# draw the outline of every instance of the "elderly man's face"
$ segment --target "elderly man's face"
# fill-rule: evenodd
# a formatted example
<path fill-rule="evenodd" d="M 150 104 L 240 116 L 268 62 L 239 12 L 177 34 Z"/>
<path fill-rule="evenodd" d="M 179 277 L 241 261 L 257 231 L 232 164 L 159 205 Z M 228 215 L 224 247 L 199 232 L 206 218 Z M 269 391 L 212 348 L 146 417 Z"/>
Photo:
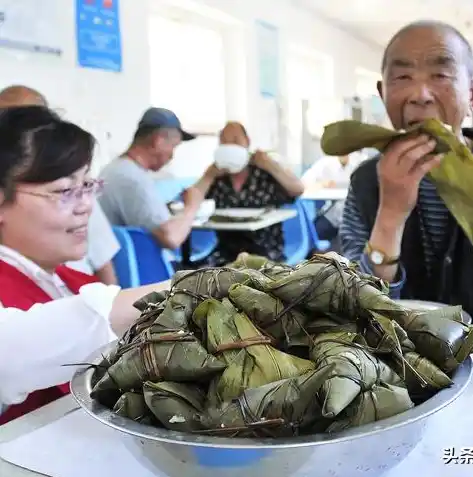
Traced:
<path fill-rule="evenodd" d="M 427 118 L 436 118 L 449 125 L 458 131 L 469 110 L 472 99 L 471 78 L 467 66 L 467 51 L 465 45 L 454 33 L 441 28 L 425 27 L 416 27 L 400 35 L 388 49 L 386 66 L 380 91 L 393 125 L 396 129 L 404 129 Z"/>

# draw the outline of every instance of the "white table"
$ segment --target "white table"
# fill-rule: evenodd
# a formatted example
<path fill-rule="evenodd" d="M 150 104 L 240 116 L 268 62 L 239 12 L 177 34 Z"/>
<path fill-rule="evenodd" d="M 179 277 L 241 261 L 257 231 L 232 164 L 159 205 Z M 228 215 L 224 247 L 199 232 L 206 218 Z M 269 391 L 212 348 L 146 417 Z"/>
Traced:
<path fill-rule="evenodd" d="M 233 231 L 237 232 L 246 231 L 254 232 L 288 220 L 297 216 L 297 212 L 292 209 L 274 209 L 264 213 L 258 220 L 245 222 L 216 222 L 208 221 L 202 224 L 196 223 L 198 224 L 193 225 L 193 229 L 202 230 L 227 231 Z M 217 209 L 215 214 L 224 213 L 232 209 Z"/>
<path fill-rule="evenodd" d="M 10 441 L 37 429 L 64 416 L 69 412 L 79 407 L 73 398 L 69 395 L 45 406 L 23 417 L 13 421 L 0 427 L 0 443 L 6 442 Z M 25 477 L 40 476 L 41 474 L 12 465 L 0 458 L 0 477 Z"/>
<path fill-rule="evenodd" d="M 301 198 L 301 199 L 312 200 L 335 201 L 340 200 L 345 200 L 348 194 L 348 189 L 344 188 L 307 188 Z"/>
<path fill-rule="evenodd" d="M 410 477 L 416 475 L 427 475 L 431 477 L 471 477 L 473 473 L 473 464 L 465 465 L 445 464 L 443 460 L 444 449 L 453 448 L 458 452 L 463 448 L 473 448 L 473 414 L 471 410 L 471 404 L 473 397 L 473 383 L 469 384 L 463 395 L 446 409 L 430 418 L 425 437 L 421 442 L 402 463 L 387 473 L 382 477 Z M 60 418 L 78 406 L 70 395 L 47 406 L 8 424 L 0 428 L 0 442 L 6 442 L 39 428 Z M 0 459 L 0 477 L 32 477 L 40 474 L 8 464 Z M 300 477 L 309 477 L 313 472 L 308 469 Z M 61 447 L 58 442 L 58 452 Z"/>
<path fill-rule="evenodd" d="M 275 209 L 264 212 L 258 220 L 245 222 L 216 222 L 208 221 L 204 223 L 194 223 L 193 230 L 206 230 L 234 232 L 252 232 L 260 230 L 288 220 L 297 216 L 297 211 L 293 209 Z M 182 254 L 182 264 L 191 268 L 193 265 L 190 259 L 192 246 L 191 241 L 191 236 L 181 245 Z M 214 214 L 225 213 L 233 209 L 217 209 Z"/>

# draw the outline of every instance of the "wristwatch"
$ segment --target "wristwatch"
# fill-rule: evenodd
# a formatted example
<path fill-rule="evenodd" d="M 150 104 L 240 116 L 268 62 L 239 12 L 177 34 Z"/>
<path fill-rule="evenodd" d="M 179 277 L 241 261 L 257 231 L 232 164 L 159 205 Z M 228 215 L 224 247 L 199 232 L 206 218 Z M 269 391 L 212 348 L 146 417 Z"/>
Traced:
<path fill-rule="evenodd" d="M 378 249 L 373 248 L 368 242 L 365 248 L 365 252 L 369 260 L 373 264 L 377 266 L 386 265 L 394 265 L 400 262 L 400 257 L 388 257 L 385 253 Z"/>

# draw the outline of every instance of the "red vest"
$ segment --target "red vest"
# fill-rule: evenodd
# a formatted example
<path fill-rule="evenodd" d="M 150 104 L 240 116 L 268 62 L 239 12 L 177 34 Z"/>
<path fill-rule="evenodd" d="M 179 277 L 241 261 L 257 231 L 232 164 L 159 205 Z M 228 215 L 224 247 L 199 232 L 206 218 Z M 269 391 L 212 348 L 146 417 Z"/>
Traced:
<path fill-rule="evenodd" d="M 4 307 L 12 307 L 26 311 L 30 309 L 34 304 L 51 302 L 52 298 L 48 295 L 28 277 L 14 267 L 0 260 L 0 301 Z M 32 411 L 69 393 L 69 383 L 31 393 L 23 403 L 8 407 L 6 411 L 0 415 L 0 426 L 3 424 Z M 91 283 L 98 281 L 96 277 L 84 274 L 64 266 L 59 266 L 55 271 L 70 291 L 77 295 L 82 286 Z"/>

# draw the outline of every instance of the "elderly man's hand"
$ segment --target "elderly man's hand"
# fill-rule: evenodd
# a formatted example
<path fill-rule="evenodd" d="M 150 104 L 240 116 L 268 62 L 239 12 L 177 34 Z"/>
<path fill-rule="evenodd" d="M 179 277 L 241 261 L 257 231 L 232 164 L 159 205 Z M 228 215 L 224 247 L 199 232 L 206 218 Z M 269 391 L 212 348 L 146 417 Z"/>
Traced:
<path fill-rule="evenodd" d="M 196 187 L 192 186 L 182 191 L 182 199 L 185 205 L 185 206 L 198 207 L 204 201 L 205 197 L 201 190 Z"/>

